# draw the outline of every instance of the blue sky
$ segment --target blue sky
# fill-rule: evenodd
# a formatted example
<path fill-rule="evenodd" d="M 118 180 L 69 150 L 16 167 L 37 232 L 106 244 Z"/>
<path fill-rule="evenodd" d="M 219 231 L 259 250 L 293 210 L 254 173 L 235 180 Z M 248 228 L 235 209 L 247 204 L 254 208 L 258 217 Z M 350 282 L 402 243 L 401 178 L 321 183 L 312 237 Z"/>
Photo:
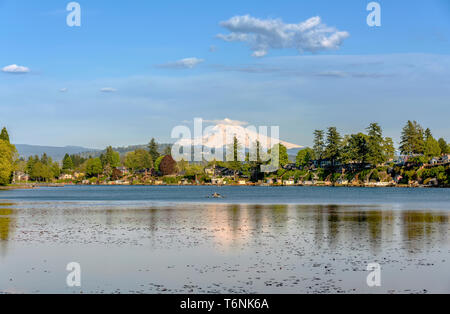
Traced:
<path fill-rule="evenodd" d="M 382 125 L 386 134 L 398 141 L 401 129 L 408 118 L 418 120 L 424 127 L 430 127 L 437 137 L 450 138 L 450 34 L 450 0 L 381 1 L 382 26 L 371 28 L 366 23 L 368 1 L 357 0 L 335 1 L 139 1 L 112 1 L 100 0 L 78 1 L 82 9 L 81 27 L 67 27 L 66 21 L 68 1 L 54 0 L 46 1 L 0 0 L 0 105 L 0 124 L 8 127 L 15 143 L 50 145 L 78 145 L 96 148 L 146 143 L 153 136 L 164 142 L 169 141 L 172 128 L 200 116 L 206 120 L 229 119 L 248 122 L 253 125 L 279 125 L 282 139 L 302 145 L 310 145 L 313 129 L 334 125 L 343 133 L 359 132 L 375 120 Z M 317 23 L 312 34 L 293 30 L 300 23 Z M 324 32 L 330 41 L 317 43 L 317 32 Z M 287 33 L 294 36 L 292 40 L 283 39 Z M 320 16 L 320 21 L 309 19 Z"/>

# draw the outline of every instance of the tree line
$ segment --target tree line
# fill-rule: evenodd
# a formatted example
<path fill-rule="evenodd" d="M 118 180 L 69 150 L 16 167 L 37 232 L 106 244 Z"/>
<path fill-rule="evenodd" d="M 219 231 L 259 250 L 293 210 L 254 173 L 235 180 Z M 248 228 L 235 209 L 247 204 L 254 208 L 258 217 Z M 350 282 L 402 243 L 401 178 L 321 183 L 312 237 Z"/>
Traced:
<path fill-rule="evenodd" d="M 166 147 L 162 155 L 159 151 L 159 144 L 153 138 L 148 145 L 147 149 L 137 149 L 122 156 L 110 146 L 98 157 L 86 157 L 76 154 L 71 155 L 66 154 L 63 159 L 61 165 L 53 160 L 45 154 L 41 156 L 30 156 L 27 161 L 21 159 L 18 163 L 18 169 L 27 173 L 32 181 L 48 181 L 57 178 L 62 174 L 71 174 L 76 171 L 85 174 L 87 178 L 91 178 L 101 176 L 109 178 L 114 178 L 119 176 L 116 168 L 123 166 L 133 172 L 154 169 L 162 174 L 167 175 L 174 173 L 176 164 L 171 156 L 170 147 Z"/>
<path fill-rule="evenodd" d="M 76 154 L 72 155 L 66 154 L 60 164 L 45 154 L 41 156 L 30 156 L 28 160 L 18 159 L 16 149 L 10 142 L 8 131 L 4 127 L 0 134 L 0 185 L 11 183 L 13 170 L 20 170 L 27 173 L 32 181 L 48 181 L 58 177 L 62 174 L 70 174 L 76 171 L 84 174 L 89 178 L 102 176 L 109 178 L 117 177 L 117 168 L 122 166 L 134 172 L 153 168 L 158 175 L 169 175 L 179 171 L 190 177 L 195 177 L 204 174 L 204 165 L 182 161 L 177 164 L 171 156 L 171 146 L 165 146 L 164 152 L 160 152 L 160 146 L 155 139 L 151 140 L 146 149 L 139 148 L 122 156 L 110 146 L 98 157 L 85 157 Z M 364 132 L 341 136 L 336 127 L 330 127 L 325 130 L 314 130 L 313 147 L 299 150 L 295 162 L 297 167 L 301 168 L 310 164 L 314 161 L 320 165 L 325 161 L 331 168 L 341 164 L 355 163 L 372 165 L 376 167 L 393 159 L 396 151 L 392 138 L 384 136 L 381 126 L 377 123 L 371 123 Z M 399 150 L 401 154 L 411 156 L 420 156 L 424 161 L 445 154 L 450 154 L 450 146 L 443 138 L 435 139 L 430 129 L 425 129 L 415 121 L 408 121 L 402 130 Z M 271 150 L 265 153 L 260 150 L 260 142 L 253 143 L 256 147 L 256 158 L 247 153 L 243 162 L 240 155 L 243 151 L 241 145 L 235 137 L 227 152 L 233 156 L 225 162 L 215 161 L 205 165 L 214 165 L 230 169 L 245 176 L 250 177 L 256 168 L 262 164 L 263 154 L 271 154 Z M 286 147 L 278 144 L 280 167 L 285 167 L 290 161 Z"/>
<path fill-rule="evenodd" d="M 369 164 L 376 166 L 393 159 L 396 151 L 392 138 L 383 136 L 383 132 L 381 126 L 377 123 L 371 123 L 367 128 L 365 133 L 358 133 L 349 135 L 341 136 L 336 127 L 329 127 L 326 132 L 323 130 L 314 130 L 313 148 L 306 148 L 298 153 L 296 161 L 299 166 L 305 166 L 313 160 L 322 161 L 329 161 L 332 167 L 338 164 L 355 163 Z M 426 158 L 435 157 L 450 153 L 450 148 L 446 141 L 442 138 L 436 140 L 428 127 L 425 131 L 416 121 L 408 121 L 402 131 L 399 150 L 402 155 L 412 156 L 419 155 Z"/>

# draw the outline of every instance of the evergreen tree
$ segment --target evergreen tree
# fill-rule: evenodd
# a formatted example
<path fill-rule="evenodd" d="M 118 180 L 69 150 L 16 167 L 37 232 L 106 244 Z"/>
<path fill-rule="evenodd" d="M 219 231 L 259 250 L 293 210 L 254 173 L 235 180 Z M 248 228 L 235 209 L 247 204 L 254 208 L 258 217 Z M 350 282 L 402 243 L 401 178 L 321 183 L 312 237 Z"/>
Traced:
<path fill-rule="evenodd" d="M 115 168 L 120 166 L 120 156 L 118 152 L 115 152 L 111 146 L 107 147 L 107 148 L 105 153 L 101 155 L 101 161 L 104 169 L 109 168 Z"/>
<path fill-rule="evenodd" d="M 395 153 L 395 149 L 393 139 L 389 137 L 386 137 L 383 142 L 383 152 L 385 160 L 386 161 L 388 161 L 394 158 Z"/>
<path fill-rule="evenodd" d="M 296 163 L 297 167 L 301 166 L 302 167 L 307 166 L 311 161 L 315 159 L 314 154 L 314 150 L 310 148 L 306 148 L 299 151 L 296 158 Z"/>
<path fill-rule="evenodd" d="M 367 129 L 368 133 L 368 152 L 366 160 L 371 164 L 375 166 L 382 163 L 386 161 L 385 155 L 383 152 L 383 146 L 384 140 L 382 134 L 382 130 L 380 126 L 376 123 L 372 123 Z"/>
<path fill-rule="evenodd" d="M 446 139 L 440 138 L 438 141 L 441 151 L 442 154 L 450 154 L 450 145 L 444 140 Z"/>
<path fill-rule="evenodd" d="M 441 155 L 441 148 L 438 141 L 434 138 L 429 128 L 426 129 L 425 134 L 424 155 L 428 157 L 437 157 Z"/>
<path fill-rule="evenodd" d="M 67 154 L 66 154 L 63 159 L 62 169 L 64 172 L 68 172 L 74 169 L 74 165 L 71 157 Z"/>
<path fill-rule="evenodd" d="M 341 145 L 342 139 L 339 133 L 336 128 L 337 127 L 330 127 L 329 129 L 328 127 L 327 138 L 327 144 L 324 155 L 327 160 L 328 158 L 331 162 L 332 166 L 335 166 L 339 160 L 341 156 Z"/>
<path fill-rule="evenodd" d="M 369 141 L 368 136 L 362 133 L 354 134 L 345 137 L 342 144 L 341 161 L 346 162 L 355 161 L 361 163 L 366 163 L 368 158 L 369 150 Z"/>
<path fill-rule="evenodd" d="M 10 144 L 10 140 L 8 132 L 6 128 L 7 127 L 3 127 L 3 128 L 0 134 L 0 140 L 2 140 L 8 143 L 9 144 Z"/>
<path fill-rule="evenodd" d="M 324 153 L 325 149 L 324 132 L 323 130 L 315 130 L 314 133 L 314 145 L 313 147 L 315 158 L 322 161 Z"/>
<path fill-rule="evenodd" d="M 261 164 L 262 162 L 262 151 L 260 142 L 258 140 L 254 143 L 253 143 L 248 155 L 248 161 L 250 161 L 253 167 L 254 167 Z"/>
<path fill-rule="evenodd" d="M 408 155 L 419 154 L 423 154 L 425 145 L 424 140 L 424 134 L 422 127 L 415 121 L 408 121 L 406 125 L 403 129 L 401 137 L 401 144 L 400 149 L 403 154 Z"/>
<path fill-rule="evenodd" d="M 171 145 L 168 145 L 164 150 L 164 155 L 168 156 L 172 156 L 172 149 Z"/>
<path fill-rule="evenodd" d="M 153 138 L 152 138 L 148 146 L 149 152 L 152 158 L 152 161 L 155 162 L 160 156 L 160 154 L 158 150 L 158 145 L 155 139 Z"/>
<path fill-rule="evenodd" d="M 48 166 L 51 162 L 52 164 L 52 162 L 51 158 L 48 157 L 46 153 L 42 153 L 44 154 L 42 155 L 40 160 L 43 164 Z"/>
<path fill-rule="evenodd" d="M 242 148 L 236 136 L 234 136 L 233 141 L 233 143 L 227 149 L 227 167 L 235 171 L 235 173 L 240 170 L 241 170 L 242 166 L 241 160 L 243 159 L 242 150 Z"/>

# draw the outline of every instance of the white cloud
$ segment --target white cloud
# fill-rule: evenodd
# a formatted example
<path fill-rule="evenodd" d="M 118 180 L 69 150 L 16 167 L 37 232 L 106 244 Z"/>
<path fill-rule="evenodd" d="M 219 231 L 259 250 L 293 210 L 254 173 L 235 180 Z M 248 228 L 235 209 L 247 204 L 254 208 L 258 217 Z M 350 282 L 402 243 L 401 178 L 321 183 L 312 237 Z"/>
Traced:
<path fill-rule="evenodd" d="M 231 119 L 226 118 L 222 120 L 204 120 L 205 123 L 210 123 L 218 125 L 220 124 L 225 125 L 242 126 L 248 125 L 249 123 L 247 122 L 235 120 L 231 120 Z"/>
<path fill-rule="evenodd" d="M 63 93 L 67 92 L 69 90 L 66 88 L 61 88 L 59 91 Z"/>
<path fill-rule="evenodd" d="M 339 31 L 333 27 L 329 27 L 323 24 L 320 17 L 313 17 L 303 22 L 296 24 L 286 24 L 280 19 L 269 19 L 263 20 L 246 15 L 244 16 L 236 16 L 226 21 L 221 22 L 220 25 L 230 31 L 229 35 L 220 34 L 216 36 L 228 42 L 244 42 L 248 44 L 253 52 L 253 57 L 261 57 L 266 56 L 270 49 L 277 49 L 296 48 L 300 53 L 307 52 L 315 52 L 338 49 L 342 44 L 345 39 L 349 37 L 349 33 L 344 31 Z"/>
<path fill-rule="evenodd" d="M 113 93 L 117 91 L 116 89 L 109 87 L 104 87 L 106 88 L 101 88 L 100 91 L 106 93 Z"/>
<path fill-rule="evenodd" d="M 2 68 L 2 71 L 6 73 L 20 74 L 29 73 L 30 71 L 30 69 L 26 67 L 22 66 L 19 66 L 15 64 L 11 64 L 13 65 L 6 66 Z"/>
<path fill-rule="evenodd" d="M 195 67 L 204 61 L 205 60 L 193 57 L 191 58 L 187 58 L 161 65 L 158 67 L 169 68 L 186 68 L 191 69 Z"/>

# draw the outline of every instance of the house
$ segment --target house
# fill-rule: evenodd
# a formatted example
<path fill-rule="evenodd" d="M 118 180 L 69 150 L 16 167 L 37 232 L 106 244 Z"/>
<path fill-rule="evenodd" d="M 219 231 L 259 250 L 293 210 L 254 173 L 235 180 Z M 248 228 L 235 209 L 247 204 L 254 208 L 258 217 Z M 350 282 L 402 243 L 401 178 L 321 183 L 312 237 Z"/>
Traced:
<path fill-rule="evenodd" d="M 29 175 L 23 172 L 19 171 L 18 171 L 14 173 L 14 182 L 19 181 L 28 181 L 30 179 Z"/>
<path fill-rule="evenodd" d="M 295 185 L 295 181 L 292 179 L 288 180 L 283 181 L 283 185 L 286 186 L 291 186 Z"/>
<path fill-rule="evenodd" d="M 235 176 L 242 176 L 242 174 L 241 172 L 230 169 L 223 167 L 215 167 L 215 172 L 214 176 L 217 177 L 226 177 L 230 178 Z"/>
<path fill-rule="evenodd" d="M 450 163 L 450 154 L 448 154 L 444 155 L 441 159 L 442 163 L 447 164 L 445 163 Z"/>
<path fill-rule="evenodd" d="M 179 185 L 191 185 L 190 181 L 187 179 L 182 179 L 179 183 Z"/>
<path fill-rule="evenodd" d="M 62 174 L 59 176 L 59 180 L 73 180 L 74 178 L 74 176 L 70 174 Z"/>
<path fill-rule="evenodd" d="M 247 182 L 244 180 L 240 180 L 239 179 L 238 184 L 244 186 L 242 185 L 247 185 Z"/>
<path fill-rule="evenodd" d="M 434 165 L 438 164 L 442 161 L 438 158 L 435 157 L 431 159 L 430 164 L 433 165 Z"/>
<path fill-rule="evenodd" d="M 328 167 L 332 165 L 332 162 L 329 160 L 314 160 L 313 163 L 315 167 L 323 168 Z"/>
<path fill-rule="evenodd" d="M 117 167 L 116 170 L 117 170 L 122 174 L 120 175 L 124 176 L 129 174 L 129 170 L 125 167 Z"/>
<path fill-rule="evenodd" d="M 286 170 L 290 171 L 294 170 L 298 170 L 298 168 L 296 164 L 294 163 L 290 163 L 285 165 L 284 164 L 283 169 Z"/>
<path fill-rule="evenodd" d="M 394 179 L 394 182 L 398 184 L 403 178 L 404 177 L 398 174 L 396 176 L 395 174 L 393 181 Z"/>
<path fill-rule="evenodd" d="M 141 175 L 145 177 L 152 176 L 156 176 L 156 172 L 154 168 L 148 168 L 146 169 L 142 169 L 134 171 L 134 174 L 139 175 Z"/>
<path fill-rule="evenodd" d="M 274 179 L 270 178 L 268 179 L 267 179 L 266 183 L 270 185 L 274 184 Z"/>
<path fill-rule="evenodd" d="M 76 178 L 77 179 L 85 177 L 85 174 L 80 172 L 79 174 L 79 172 L 75 172 L 73 175 L 75 179 Z"/>
<path fill-rule="evenodd" d="M 335 182 L 339 185 L 348 185 L 349 183 L 350 182 L 346 179 L 342 177 L 341 177 Z"/>

